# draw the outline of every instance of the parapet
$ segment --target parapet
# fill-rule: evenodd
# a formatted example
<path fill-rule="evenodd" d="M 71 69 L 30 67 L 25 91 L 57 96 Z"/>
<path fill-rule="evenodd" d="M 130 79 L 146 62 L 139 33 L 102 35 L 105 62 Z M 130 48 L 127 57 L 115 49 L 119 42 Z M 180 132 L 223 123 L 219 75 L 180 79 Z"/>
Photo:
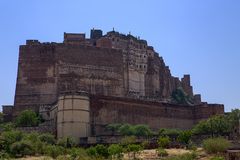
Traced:
<path fill-rule="evenodd" d="M 26 45 L 34 45 L 39 44 L 41 43 L 37 40 L 26 40 Z"/>
<path fill-rule="evenodd" d="M 77 33 L 65 33 L 64 31 L 64 43 L 70 43 L 68 42 L 72 43 L 81 42 L 85 41 L 85 34 L 83 33 L 75 34 Z"/>

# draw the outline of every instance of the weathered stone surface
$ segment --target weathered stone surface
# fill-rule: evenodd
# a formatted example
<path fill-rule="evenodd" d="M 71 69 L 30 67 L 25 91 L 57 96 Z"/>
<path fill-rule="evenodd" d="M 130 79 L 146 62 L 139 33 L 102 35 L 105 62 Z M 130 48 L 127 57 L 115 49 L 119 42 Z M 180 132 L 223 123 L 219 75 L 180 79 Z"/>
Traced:
<path fill-rule="evenodd" d="M 20 45 L 19 54 L 18 71 L 13 116 L 17 115 L 24 109 L 32 109 L 36 111 L 41 110 L 41 106 L 52 106 L 57 104 L 58 98 L 62 92 L 66 92 L 87 91 L 91 96 L 90 102 L 91 118 L 93 127 L 101 133 L 98 127 L 108 123 L 123 122 L 136 124 L 141 123 L 147 123 L 154 129 L 162 127 L 190 128 L 193 124 L 199 120 L 207 118 L 214 114 L 221 114 L 225 111 L 222 105 L 210 105 L 201 102 L 200 95 L 195 96 L 196 104 L 192 106 L 182 106 L 172 105 L 164 102 L 168 102 L 173 91 L 181 86 L 187 94 L 194 99 L 194 95 L 190 81 L 190 75 L 186 75 L 181 79 L 172 76 L 169 67 L 165 65 L 163 58 L 155 51 L 153 47 L 147 45 L 147 41 L 136 38 L 131 35 L 124 35 L 114 31 L 109 32 L 103 36 L 101 30 L 92 30 L 90 39 L 86 38 L 84 34 L 64 33 L 64 43 L 41 43 L 37 40 L 27 40 L 26 45 Z M 102 96 L 106 98 L 98 98 Z"/>

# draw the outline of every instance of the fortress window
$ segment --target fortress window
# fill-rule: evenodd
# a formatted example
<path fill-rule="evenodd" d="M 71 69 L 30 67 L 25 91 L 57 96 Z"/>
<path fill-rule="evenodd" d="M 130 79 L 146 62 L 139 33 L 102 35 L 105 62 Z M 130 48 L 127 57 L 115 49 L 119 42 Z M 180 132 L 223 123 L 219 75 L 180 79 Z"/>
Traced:
<path fill-rule="evenodd" d="M 113 37 L 112 41 L 116 40 L 114 39 Z"/>
<path fill-rule="evenodd" d="M 144 67 L 145 68 L 146 68 L 145 64 Z"/>
<path fill-rule="evenodd" d="M 142 68 L 141 64 L 140 67 L 141 68 Z"/>

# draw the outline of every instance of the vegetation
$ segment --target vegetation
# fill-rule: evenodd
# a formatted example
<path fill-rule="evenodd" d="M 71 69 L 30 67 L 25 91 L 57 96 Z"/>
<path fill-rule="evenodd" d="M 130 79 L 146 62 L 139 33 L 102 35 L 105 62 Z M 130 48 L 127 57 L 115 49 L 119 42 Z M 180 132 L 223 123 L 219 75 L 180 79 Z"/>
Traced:
<path fill-rule="evenodd" d="M 183 131 L 179 129 L 171 129 L 163 128 L 161 129 L 160 129 L 158 133 L 160 137 L 161 136 L 177 136 Z"/>
<path fill-rule="evenodd" d="M 160 136 L 158 140 L 158 144 L 160 148 L 165 148 L 169 146 L 170 142 L 170 138 L 167 136 Z"/>
<path fill-rule="evenodd" d="M 216 157 L 213 157 L 209 160 L 224 160 L 226 158 L 219 156 L 214 156 Z"/>
<path fill-rule="evenodd" d="M 147 137 L 151 136 L 153 132 L 151 130 L 149 127 L 150 126 L 140 124 L 138 125 L 122 124 L 116 123 L 118 124 L 110 124 L 106 126 L 106 129 L 112 132 L 112 135 L 114 135 L 114 133 L 118 133 L 124 136 L 132 136 L 143 137 Z"/>
<path fill-rule="evenodd" d="M 213 137 L 218 137 L 227 133 L 232 132 L 237 125 L 240 118 L 240 110 L 238 109 L 236 109 L 226 115 L 216 115 L 206 120 L 204 120 L 200 122 L 195 126 L 194 125 L 193 132 L 195 134 L 209 134 Z"/>
<path fill-rule="evenodd" d="M 192 160 L 196 159 L 197 155 L 197 154 L 193 152 L 194 153 L 188 153 L 178 156 L 166 158 L 165 160 Z"/>
<path fill-rule="evenodd" d="M 188 105 L 192 105 L 193 103 L 192 99 L 186 94 L 182 88 L 178 88 L 172 92 L 171 99 L 172 103 L 181 104 Z"/>
<path fill-rule="evenodd" d="M 108 147 L 108 152 L 112 160 L 113 159 L 121 159 L 123 156 L 122 152 L 123 154 L 123 147 L 121 145 L 115 144 L 113 144 Z"/>
<path fill-rule="evenodd" d="M 122 159 L 124 154 L 128 154 L 130 159 L 136 159 L 138 154 L 145 148 L 149 148 L 150 144 L 149 138 L 154 134 L 147 125 L 116 124 L 111 124 L 106 127 L 113 133 L 116 132 L 123 136 L 119 144 L 112 144 L 108 146 L 100 144 L 85 149 L 77 147 L 73 137 L 66 137 L 56 140 L 54 136 L 48 133 L 41 134 L 36 132 L 27 133 L 17 130 L 16 126 L 34 126 L 39 122 L 39 117 L 33 112 L 28 110 L 22 113 L 17 119 L 15 123 L 4 123 L 0 124 L 0 128 L 2 132 L 0 132 L 0 159 L 16 158 L 25 156 L 38 155 L 46 155 L 58 160 L 65 159 L 63 160 L 82 159 L 87 160 L 96 159 L 100 160 L 107 159 Z M 233 130 L 237 123 L 240 117 L 240 111 L 237 109 L 226 115 L 220 115 L 214 116 L 207 120 L 202 121 L 191 130 L 167 129 L 160 129 L 158 134 L 159 138 L 157 140 L 159 148 L 156 149 L 156 152 L 161 159 L 172 160 L 191 160 L 196 159 L 196 146 L 194 146 L 191 140 L 193 134 L 209 134 L 214 137 L 203 141 L 203 147 L 206 152 L 216 155 L 225 151 L 230 146 L 230 142 L 220 137 L 220 136 Z M 192 149 L 189 153 L 174 157 L 169 156 L 165 149 L 165 148 L 169 147 L 172 140 L 177 140 L 182 146 L 186 146 L 188 149 Z M 35 120 L 37 119 L 37 123 L 27 123 L 25 122 L 30 119 Z M 212 160 L 220 160 L 224 158 L 218 156 L 212 158 Z M 136 139 L 141 137 L 146 139 L 141 143 Z"/>
<path fill-rule="evenodd" d="M 223 138 L 219 137 L 220 138 L 210 138 L 203 141 L 203 148 L 209 153 L 220 153 L 226 151 L 227 148 L 230 147 L 230 142 L 227 140 Z"/>
<path fill-rule="evenodd" d="M 168 156 L 168 154 L 166 150 L 162 148 L 158 148 L 157 151 L 157 153 L 160 158 Z"/>
<path fill-rule="evenodd" d="M 185 131 L 180 132 L 180 133 L 177 138 L 178 142 L 182 143 L 184 145 L 188 146 L 190 142 L 192 136 L 192 132 L 189 130 Z"/>
<path fill-rule="evenodd" d="M 31 110 L 26 110 L 22 111 L 18 117 L 16 119 L 16 126 L 21 127 L 28 127 L 37 126 L 39 124 L 40 120 L 39 116 L 37 116 L 37 114 Z"/>

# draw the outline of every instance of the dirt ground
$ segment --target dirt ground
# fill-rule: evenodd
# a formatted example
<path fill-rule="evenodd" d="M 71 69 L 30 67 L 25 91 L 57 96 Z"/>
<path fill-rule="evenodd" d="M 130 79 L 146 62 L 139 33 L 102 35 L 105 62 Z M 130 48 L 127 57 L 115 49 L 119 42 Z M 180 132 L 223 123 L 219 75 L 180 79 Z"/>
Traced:
<path fill-rule="evenodd" d="M 146 150 L 142 151 L 138 156 L 137 154 L 137 158 L 145 160 L 158 160 L 159 158 L 155 149 L 151 149 L 153 150 Z M 170 157 L 171 156 L 176 156 L 181 155 L 186 153 L 190 153 L 191 151 L 183 149 L 166 149 L 166 150 Z M 200 148 L 196 150 L 199 156 L 198 160 L 209 160 L 212 156 L 207 154 Z M 52 158 L 43 156 L 39 157 L 28 157 L 17 159 L 20 160 L 52 160 Z M 124 158 L 126 160 L 130 159 L 127 157 L 130 155 L 126 154 L 125 153 Z"/>

